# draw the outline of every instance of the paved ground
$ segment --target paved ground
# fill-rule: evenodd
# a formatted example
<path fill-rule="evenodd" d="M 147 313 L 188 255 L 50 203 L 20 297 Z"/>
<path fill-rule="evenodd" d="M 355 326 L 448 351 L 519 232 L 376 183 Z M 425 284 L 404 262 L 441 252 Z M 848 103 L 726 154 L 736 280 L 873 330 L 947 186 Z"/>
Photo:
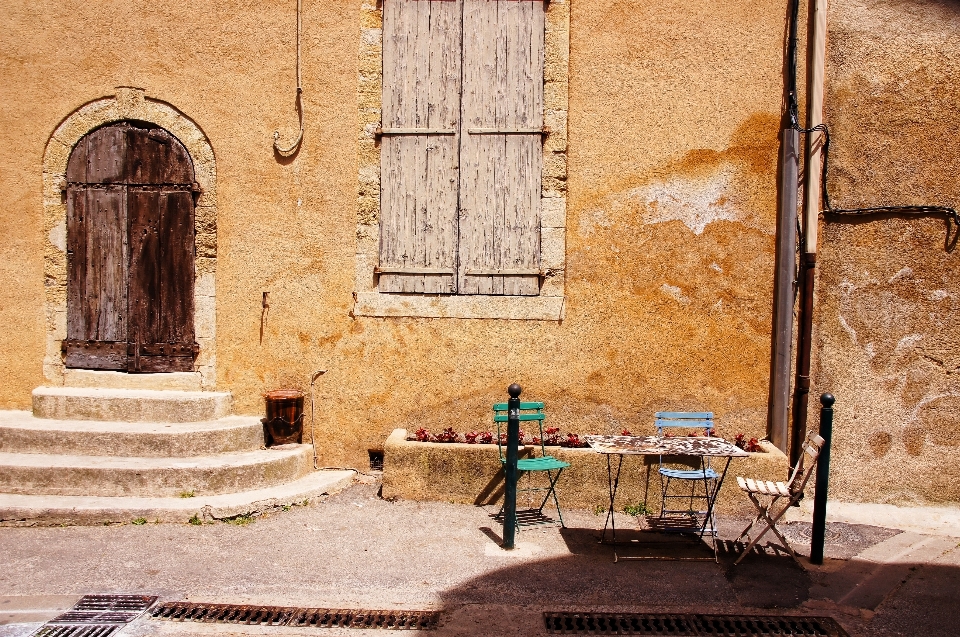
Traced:
<path fill-rule="evenodd" d="M 501 528 L 486 508 L 435 503 L 389 502 L 377 497 L 378 484 L 358 484 L 336 495 L 241 525 L 218 523 L 198 526 L 152 523 L 106 527 L 0 528 L 0 637 L 25 636 L 84 594 L 113 592 L 158 594 L 164 599 L 315 607 L 440 609 L 444 614 L 438 635 L 544 635 L 542 611 L 592 611 L 774 613 L 831 615 L 852 635 L 875 637 L 960 635 L 953 612 L 960 600 L 960 549 L 956 538 L 872 526 L 836 523 L 829 525 L 826 564 L 804 570 L 773 550 L 750 556 L 735 568 L 729 553 L 719 561 L 612 561 L 611 547 L 596 543 L 604 518 L 586 510 L 565 512 L 566 529 L 549 526 L 522 529 L 517 550 L 508 554 L 498 547 Z M 275 628 L 179 623 L 142 619 L 124 629 L 123 635 L 164 636 L 215 634 L 361 636 L 374 631 Z M 708 554 L 702 546 L 624 548 L 622 554 L 657 553 L 690 558 Z M 786 527 L 797 548 L 805 552 L 810 525 L 795 521 Z M 637 519 L 617 514 L 622 540 L 636 535 Z M 744 520 L 722 519 L 722 536 L 735 538 Z"/>

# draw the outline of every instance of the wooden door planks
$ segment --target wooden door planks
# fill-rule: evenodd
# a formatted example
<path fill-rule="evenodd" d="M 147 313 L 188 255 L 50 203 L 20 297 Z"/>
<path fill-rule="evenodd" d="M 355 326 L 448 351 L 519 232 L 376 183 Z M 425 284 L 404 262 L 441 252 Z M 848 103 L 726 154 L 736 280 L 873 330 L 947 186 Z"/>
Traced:
<path fill-rule="evenodd" d="M 67 196 L 68 253 L 67 341 L 102 342 L 126 342 L 127 296 L 127 268 L 126 193 L 123 187 L 109 187 L 85 188 L 69 185 Z M 126 366 L 117 357 L 113 349 L 78 347 L 68 343 L 67 352 L 67 365 L 97 369 L 122 369 Z"/>
<path fill-rule="evenodd" d="M 128 371 L 149 372 L 188 371 L 192 369 L 193 356 L 181 354 L 185 348 L 189 350 L 194 342 L 193 311 L 193 278 L 194 264 L 193 205 L 191 193 L 179 190 L 132 189 L 129 198 L 130 231 L 129 340 L 134 346 L 134 355 L 128 360 Z M 178 348 L 155 347 L 164 344 L 182 346 Z"/>
<path fill-rule="evenodd" d="M 67 338 L 64 342 L 67 367 L 137 371 L 192 371 L 196 348 L 193 322 L 194 238 L 193 165 L 184 146 L 165 130 L 122 122 L 91 132 L 78 143 L 70 157 L 67 173 L 68 287 Z"/>
<path fill-rule="evenodd" d="M 456 215 L 457 209 L 458 131 L 454 134 L 410 133 L 411 129 L 446 131 L 457 128 L 460 81 L 460 0 L 393 0 L 384 4 L 383 128 L 406 130 L 404 135 L 385 135 L 381 141 L 381 208 L 380 267 L 389 271 L 379 275 L 379 289 L 383 292 L 454 293 L 456 283 L 453 273 L 457 255 Z M 419 268 L 449 269 L 451 274 L 423 274 L 415 271 Z M 405 267 L 414 271 L 404 274 Z"/>

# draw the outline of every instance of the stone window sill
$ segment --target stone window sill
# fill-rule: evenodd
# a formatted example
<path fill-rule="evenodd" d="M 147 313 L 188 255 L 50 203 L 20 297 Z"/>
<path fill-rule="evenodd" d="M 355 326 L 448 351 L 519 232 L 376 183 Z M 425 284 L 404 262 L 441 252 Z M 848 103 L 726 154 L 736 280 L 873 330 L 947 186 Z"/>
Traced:
<path fill-rule="evenodd" d="M 388 294 L 370 293 L 357 293 L 353 311 L 353 316 L 486 319 L 561 321 L 564 313 L 564 296 L 513 296 Z"/>

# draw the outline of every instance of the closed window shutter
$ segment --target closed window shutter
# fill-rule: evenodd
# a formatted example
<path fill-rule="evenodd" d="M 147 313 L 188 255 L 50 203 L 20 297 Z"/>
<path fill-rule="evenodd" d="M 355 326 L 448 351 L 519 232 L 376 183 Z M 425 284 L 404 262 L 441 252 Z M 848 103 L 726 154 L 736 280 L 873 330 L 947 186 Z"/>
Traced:
<path fill-rule="evenodd" d="M 384 5 L 383 72 L 381 159 L 381 198 L 379 288 L 380 292 L 456 293 L 458 173 L 459 163 L 459 103 L 461 75 L 461 0 L 388 0 Z"/>
<path fill-rule="evenodd" d="M 461 294 L 537 295 L 539 291 L 540 244 L 540 205 L 542 162 L 543 88 L 544 2 L 508 0 L 463 0 L 463 83 L 461 101 L 461 154 L 459 243 L 459 290 Z"/>

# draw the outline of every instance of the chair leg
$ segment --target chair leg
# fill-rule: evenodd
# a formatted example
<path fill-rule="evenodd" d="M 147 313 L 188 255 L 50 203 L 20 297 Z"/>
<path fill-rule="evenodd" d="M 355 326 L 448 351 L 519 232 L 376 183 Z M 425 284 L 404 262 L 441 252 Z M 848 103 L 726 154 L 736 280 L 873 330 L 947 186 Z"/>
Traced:
<path fill-rule="evenodd" d="M 747 495 L 753 503 L 758 512 L 754 519 L 741 533 L 736 539 L 735 541 L 740 541 L 745 537 L 749 540 L 750 538 L 749 533 L 754 527 L 763 517 L 766 514 L 768 506 L 762 504 L 753 493 L 748 492 Z"/>
<path fill-rule="evenodd" d="M 558 499 L 555 490 L 555 485 L 558 480 L 563 470 L 562 468 L 557 471 L 556 477 L 553 477 L 550 471 L 547 472 L 550 479 L 550 484 L 548 496 L 552 495 L 557 511 L 559 520 L 561 524 L 561 528 L 565 528 L 565 523 L 563 522 L 562 515 Z"/>
<path fill-rule="evenodd" d="M 777 500 L 780 499 L 780 496 L 774 496 L 770 503 L 766 507 L 762 514 L 762 519 L 766 521 L 766 525 L 748 544 L 742 553 L 734 563 L 735 566 L 740 563 L 771 527 L 774 521 L 770 519 L 768 512 Z M 755 502 L 757 504 L 759 509 L 759 504 Z M 752 496 L 754 494 L 748 494 Z"/>
<path fill-rule="evenodd" d="M 669 489 L 670 478 L 660 474 L 661 490 L 661 506 L 660 517 L 663 518 L 665 514 L 666 509 L 666 505 L 667 493 Z"/>

